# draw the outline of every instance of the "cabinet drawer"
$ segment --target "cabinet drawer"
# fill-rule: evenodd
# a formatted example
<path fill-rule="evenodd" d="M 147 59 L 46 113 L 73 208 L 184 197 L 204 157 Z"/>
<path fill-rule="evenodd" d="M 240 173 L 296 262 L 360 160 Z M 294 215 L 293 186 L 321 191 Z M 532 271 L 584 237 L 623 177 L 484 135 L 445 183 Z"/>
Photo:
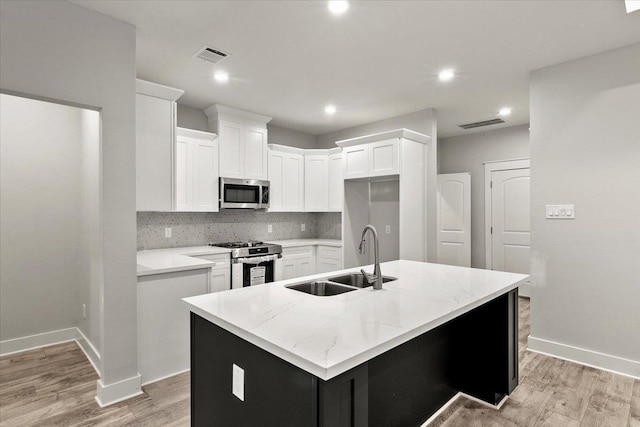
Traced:
<path fill-rule="evenodd" d="M 231 264 L 230 259 L 230 254 L 213 254 L 209 255 L 203 255 L 194 256 L 192 257 L 208 261 L 215 262 L 216 264 L 213 269 L 225 268 L 229 268 Z"/>
<path fill-rule="evenodd" d="M 304 247 L 283 248 L 282 252 L 283 258 L 289 259 L 293 259 L 309 257 L 313 256 L 313 246 L 302 246 Z"/>
<path fill-rule="evenodd" d="M 326 246 L 318 246 L 318 255 L 317 253 L 318 258 L 323 258 L 327 259 L 340 260 L 342 259 L 342 248 L 338 247 Z"/>

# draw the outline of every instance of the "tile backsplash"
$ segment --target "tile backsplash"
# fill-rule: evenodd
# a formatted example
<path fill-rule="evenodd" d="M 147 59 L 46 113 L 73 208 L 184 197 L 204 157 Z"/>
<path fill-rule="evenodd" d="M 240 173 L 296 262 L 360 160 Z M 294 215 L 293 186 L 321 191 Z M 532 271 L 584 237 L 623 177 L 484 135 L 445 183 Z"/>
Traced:
<path fill-rule="evenodd" d="M 336 212 L 318 213 L 285 213 L 248 210 L 225 210 L 217 213 L 187 212 L 137 212 L 137 250 L 204 245 L 210 242 L 223 242 L 247 240 L 251 239 L 263 241 L 308 238 L 320 238 L 341 239 L 341 213 Z M 172 238 L 165 238 L 165 227 L 172 228 Z M 272 232 L 268 233 L 268 224 L 272 224 Z M 301 231 L 301 226 L 304 222 L 306 231 Z"/>

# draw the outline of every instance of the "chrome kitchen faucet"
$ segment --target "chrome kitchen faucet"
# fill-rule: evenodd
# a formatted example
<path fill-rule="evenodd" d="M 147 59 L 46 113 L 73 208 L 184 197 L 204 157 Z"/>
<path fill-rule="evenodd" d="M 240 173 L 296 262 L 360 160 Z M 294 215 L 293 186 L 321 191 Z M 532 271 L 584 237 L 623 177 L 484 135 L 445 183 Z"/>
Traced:
<path fill-rule="evenodd" d="M 374 241 L 374 254 L 375 262 L 373 274 L 366 273 L 364 269 L 361 269 L 361 273 L 362 273 L 365 279 L 369 284 L 373 283 L 373 289 L 378 290 L 382 289 L 382 285 L 383 281 L 381 270 L 379 262 L 379 246 L 378 235 L 376 229 L 371 225 L 366 225 L 363 230 L 360 244 L 359 249 L 360 254 L 364 254 L 365 249 L 364 244 L 366 242 L 365 238 L 367 231 L 371 231 Z"/>

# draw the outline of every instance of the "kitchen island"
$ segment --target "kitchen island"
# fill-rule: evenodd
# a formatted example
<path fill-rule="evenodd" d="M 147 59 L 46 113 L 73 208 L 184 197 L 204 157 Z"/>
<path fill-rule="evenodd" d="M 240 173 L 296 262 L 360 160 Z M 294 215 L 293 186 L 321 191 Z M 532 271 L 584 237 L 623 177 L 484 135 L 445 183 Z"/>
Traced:
<path fill-rule="evenodd" d="M 192 425 L 388 426 L 393 425 L 418 426 L 461 391 L 495 406 L 516 387 L 518 379 L 517 356 L 517 287 L 529 277 L 516 274 L 401 260 L 381 264 L 383 274 L 398 279 L 385 283 L 382 290 L 366 288 L 331 296 L 316 296 L 286 288 L 292 284 L 359 271 L 352 269 L 183 299 L 191 311 Z"/>

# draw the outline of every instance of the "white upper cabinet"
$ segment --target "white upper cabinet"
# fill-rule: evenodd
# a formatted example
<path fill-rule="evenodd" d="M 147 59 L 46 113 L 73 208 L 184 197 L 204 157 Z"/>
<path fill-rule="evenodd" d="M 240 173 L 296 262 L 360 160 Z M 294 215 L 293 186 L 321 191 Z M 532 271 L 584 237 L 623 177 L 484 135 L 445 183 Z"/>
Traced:
<path fill-rule="evenodd" d="M 269 210 L 274 212 L 278 211 L 297 212 L 304 211 L 304 159 L 303 150 L 279 145 L 269 144 L 268 178 L 270 182 L 270 205 Z"/>
<path fill-rule="evenodd" d="M 352 179 L 399 174 L 399 138 L 395 138 L 385 140 L 344 147 L 344 179 Z"/>
<path fill-rule="evenodd" d="M 341 212 L 343 207 L 344 179 L 343 181 L 342 160 L 344 155 L 337 149 L 338 153 L 330 154 L 328 157 L 329 166 L 328 167 L 328 177 L 329 187 L 328 185 L 329 197 L 328 210 L 330 211 Z"/>
<path fill-rule="evenodd" d="M 215 134 L 187 129 L 177 128 L 176 157 L 176 209 L 180 211 L 195 211 L 218 212 L 218 142 Z"/>
<path fill-rule="evenodd" d="M 306 154 L 305 159 L 305 211 L 316 212 L 328 211 L 329 207 L 329 175 L 329 162 L 327 154 Z"/>
<path fill-rule="evenodd" d="M 268 178 L 267 124 L 272 118 L 261 115 L 221 105 L 215 104 L 205 109 L 208 120 L 210 130 L 219 135 L 219 175 L 226 178 L 267 180 Z"/>
<path fill-rule="evenodd" d="M 136 205 L 137 211 L 169 211 L 174 209 L 174 175 L 176 167 L 174 162 L 175 158 L 176 100 L 185 92 L 180 90 L 137 79 L 136 84 Z"/>

